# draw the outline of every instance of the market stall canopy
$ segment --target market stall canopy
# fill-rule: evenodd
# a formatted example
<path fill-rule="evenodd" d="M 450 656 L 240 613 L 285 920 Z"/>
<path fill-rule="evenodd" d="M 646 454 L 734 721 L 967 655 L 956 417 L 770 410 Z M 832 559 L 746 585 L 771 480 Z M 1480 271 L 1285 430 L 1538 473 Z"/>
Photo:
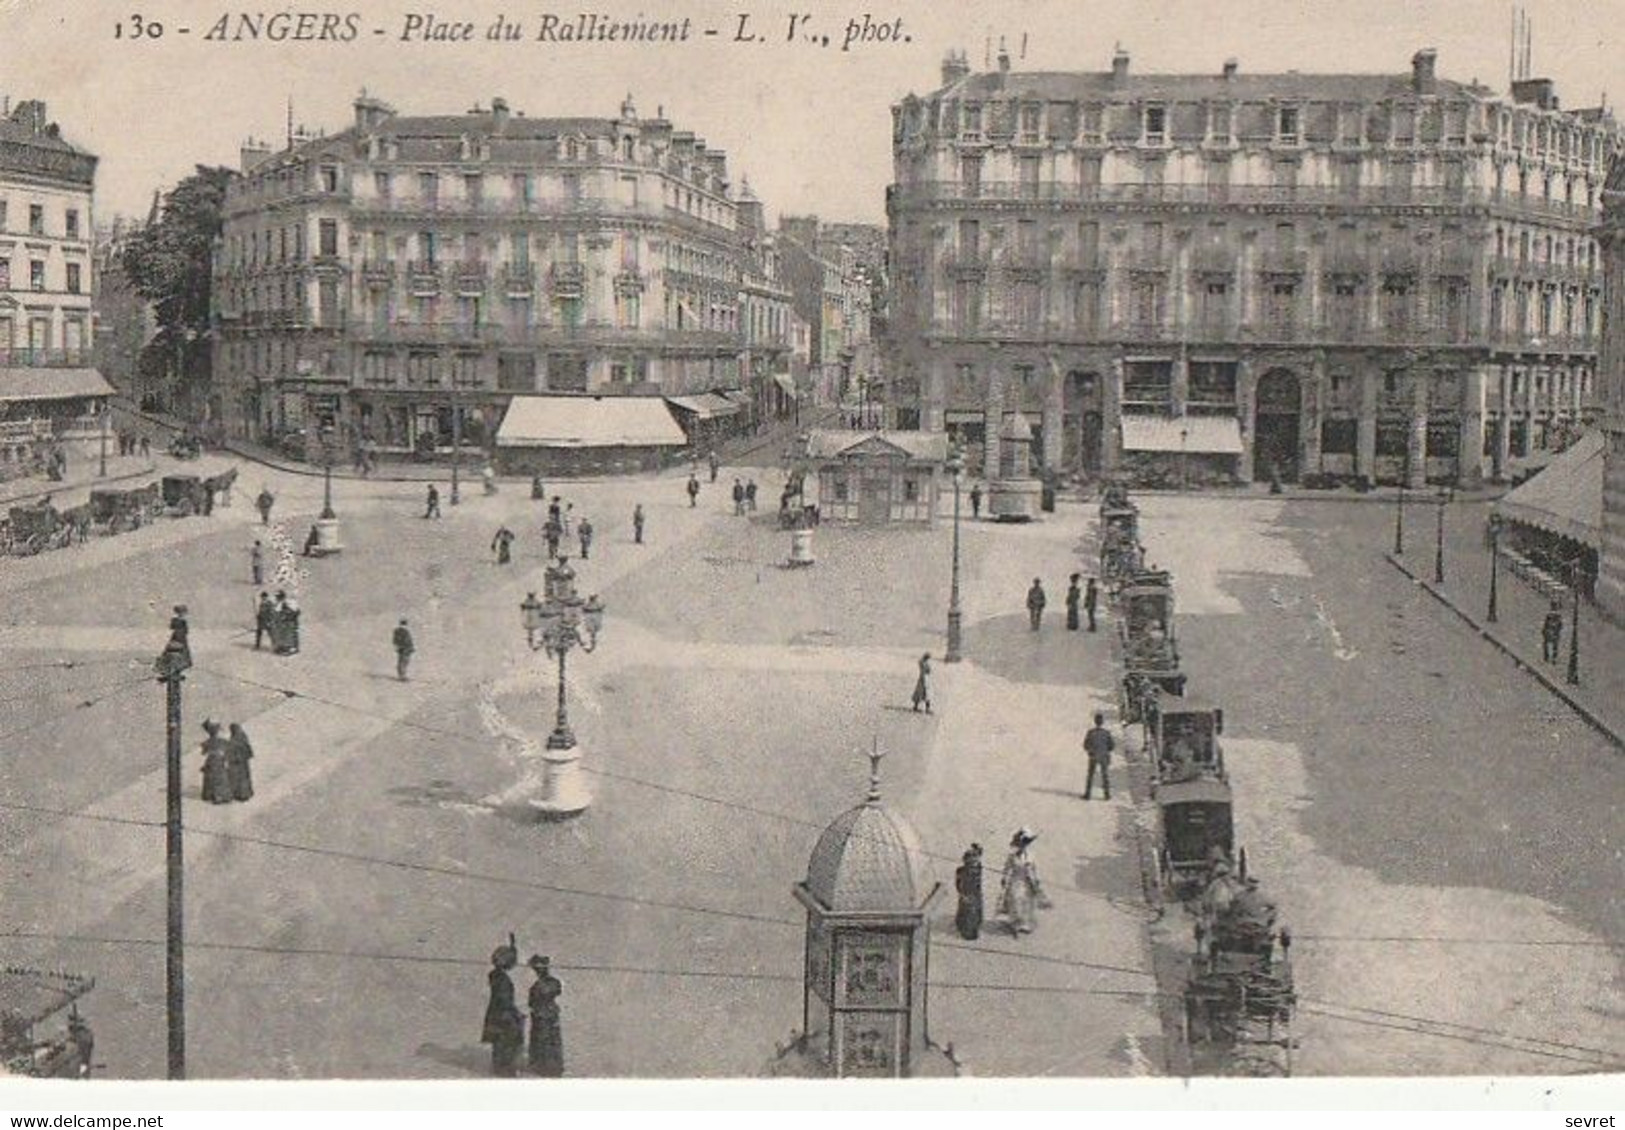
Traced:
<path fill-rule="evenodd" d="M 1169 417 L 1124 415 L 1121 422 L 1124 451 L 1236 455 L 1244 453 L 1239 422 L 1235 417 L 1213 416 Z"/>
<path fill-rule="evenodd" d="M 498 447 L 555 447 L 566 448 L 684 446 L 688 441 L 663 398 L 627 396 L 514 396 L 495 437 Z"/>
<path fill-rule="evenodd" d="M 1600 431 L 1592 431 L 1552 459 L 1546 467 L 1495 505 L 1494 512 L 1513 522 L 1519 522 L 1571 539 L 1600 550 L 1602 541 L 1604 437 Z"/>
<path fill-rule="evenodd" d="M 0 367 L 0 401 L 60 400 L 87 397 L 101 397 L 114 395 L 116 391 L 97 370 L 90 368 Z"/>
<path fill-rule="evenodd" d="M 701 419 L 709 419 L 729 415 L 739 411 L 740 405 L 722 395 L 714 393 L 701 393 L 685 396 L 671 396 L 664 399 L 675 408 L 691 413 Z"/>

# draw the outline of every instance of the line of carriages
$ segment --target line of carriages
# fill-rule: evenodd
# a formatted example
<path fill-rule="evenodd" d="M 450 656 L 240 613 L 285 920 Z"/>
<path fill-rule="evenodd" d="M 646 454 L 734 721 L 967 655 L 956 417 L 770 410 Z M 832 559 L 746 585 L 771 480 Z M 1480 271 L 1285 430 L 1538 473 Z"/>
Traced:
<path fill-rule="evenodd" d="M 1183 990 L 1184 1036 L 1194 1071 L 1246 1075 L 1290 1075 L 1293 1043 L 1290 1026 L 1296 998 L 1290 956 L 1291 936 L 1249 869 L 1246 851 L 1235 844 L 1233 786 L 1223 758 L 1223 710 L 1188 695 L 1175 630 L 1172 574 L 1148 566 L 1139 535 L 1139 511 L 1122 485 L 1106 488 L 1100 507 L 1100 574 L 1113 610 L 1123 662 L 1120 708 L 1124 722 L 1141 725 L 1157 820 L 1157 882 L 1161 899 L 1179 903 L 1193 921 L 1193 946 Z"/>
<path fill-rule="evenodd" d="M 227 506 L 237 475 L 236 467 L 217 476 L 169 475 L 137 487 L 92 488 L 87 503 L 59 510 L 48 496 L 34 504 L 13 506 L 0 522 L 0 555 L 22 557 L 85 543 L 92 536 L 113 536 L 134 530 L 163 516 L 180 517 L 211 513 L 217 499 Z"/>

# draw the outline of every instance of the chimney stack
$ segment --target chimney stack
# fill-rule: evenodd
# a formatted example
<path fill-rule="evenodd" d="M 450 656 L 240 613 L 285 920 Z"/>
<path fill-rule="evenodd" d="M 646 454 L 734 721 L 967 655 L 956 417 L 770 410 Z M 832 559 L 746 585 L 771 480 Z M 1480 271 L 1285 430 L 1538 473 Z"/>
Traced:
<path fill-rule="evenodd" d="M 1436 93 L 1436 70 L 1437 50 L 1433 48 L 1425 48 L 1416 52 L 1412 60 L 1412 82 L 1414 94 L 1428 95 Z"/>
<path fill-rule="evenodd" d="M 1112 78 L 1115 83 L 1121 83 L 1127 80 L 1129 74 L 1130 60 L 1130 54 L 1120 46 L 1115 49 L 1112 64 Z"/>
<path fill-rule="evenodd" d="M 997 58 L 998 68 L 1001 74 L 1008 74 L 1011 64 L 1011 58 L 1006 48 L 1003 38 L 1001 37 Z"/>
<path fill-rule="evenodd" d="M 1234 57 L 1226 60 L 1223 66 L 1223 79 L 1230 80 L 1235 78 L 1239 67 L 1238 62 Z"/>
<path fill-rule="evenodd" d="M 495 128 L 499 131 L 504 127 L 510 116 L 510 107 L 505 98 L 498 96 L 491 100 L 491 111 Z"/>

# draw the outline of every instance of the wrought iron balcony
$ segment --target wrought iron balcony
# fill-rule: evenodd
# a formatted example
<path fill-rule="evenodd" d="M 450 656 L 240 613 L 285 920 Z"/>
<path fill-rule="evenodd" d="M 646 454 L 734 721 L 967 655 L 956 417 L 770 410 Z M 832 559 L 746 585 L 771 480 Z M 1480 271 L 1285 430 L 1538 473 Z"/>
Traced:
<path fill-rule="evenodd" d="M 409 291 L 416 295 L 434 295 L 440 292 L 442 285 L 442 270 L 439 264 L 430 260 L 416 260 L 409 263 L 407 273 Z"/>
<path fill-rule="evenodd" d="M 503 267 L 503 290 L 509 297 L 523 297 L 533 294 L 535 287 L 535 270 L 530 264 L 509 264 Z"/>
<path fill-rule="evenodd" d="M 479 296 L 484 294 L 489 280 L 489 269 L 485 263 L 478 261 L 461 261 L 452 268 L 453 286 L 457 294 L 467 296 Z"/>
<path fill-rule="evenodd" d="M 361 275 L 364 283 L 370 287 L 392 287 L 395 276 L 395 263 L 390 260 L 382 260 L 368 259 L 362 264 Z"/>
<path fill-rule="evenodd" d="M 579 263 L 557 263 L 550 270 L 550 289 L 554 296 L 560 298 L 580 298 L 585 291 L 585 267 Z"/>

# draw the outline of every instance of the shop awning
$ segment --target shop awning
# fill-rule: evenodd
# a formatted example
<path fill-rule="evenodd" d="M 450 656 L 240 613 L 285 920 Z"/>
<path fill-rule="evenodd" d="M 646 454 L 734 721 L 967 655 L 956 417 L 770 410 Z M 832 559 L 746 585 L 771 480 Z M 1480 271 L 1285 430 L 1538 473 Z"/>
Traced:
<path fill-rule="evenodd" d="M 1493 511 L 1510 521 L 1524 523 L 1600 550 L 1602 541 L 1604 438 L 1600 431 L 1592 431 L 1552 459 L 1546 467 L 1495 505 Z"/>
<path fill-rule="evenodd" d="M 115 395 L 116 391 L 96 369 L 87 368 L 0 367 L 0 401 L 56 400 Z"/>
<path fill-rule="evenodd" d="M 690 413 L 700 419 L 710 419 L 733 414 L 739 411 L 739 405 L 723 396 L 713 393 L 701 393 L 684 396 L 672 396 L 665 398 L 668 403 L 677 409 Z"/>
<path fill-rule="evenodd" d="M 1239 422 L 1235 417 L 1203 416 L 1166 417 L 1125 415 L 1121 422 L 1124 451 L 1238 455 L 1243 453 Z"/>
<path fill-rule="evenodd" d="M 719 395 L 743 409 L 753 406 L 753 399 L 750 393 L 740 389 L 720 390 Z"/>
<path fill-rule="evenodd" d="M 788 397 L 795 398 L 799 396 L 793 377 L 786 373 L 774 373 L 771 378 Z"/>
<path fill-rule="evenodd" d="M 555 447 L 562 448 L 682 446 L 688 441 L 662 398 L 629 396 L 513 396 L 496 436 L 498 447 Z"/>

